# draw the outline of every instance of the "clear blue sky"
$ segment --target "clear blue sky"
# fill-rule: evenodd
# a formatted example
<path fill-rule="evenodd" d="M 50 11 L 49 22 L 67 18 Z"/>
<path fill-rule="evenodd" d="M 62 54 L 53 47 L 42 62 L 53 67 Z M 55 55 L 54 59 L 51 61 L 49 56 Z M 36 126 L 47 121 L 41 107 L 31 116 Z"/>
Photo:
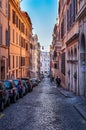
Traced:
<path fill-rule="evenodd" d="M 56 22 L 57 14 L 57 0 L 22 0 L 21 5 L 21 9 L 28 12 L 29 15 L 31 19 L 33 28 L 34 28 L 33 31 L 33 33 L 38 35 L 38 41 L 40 42 L 41 46 L 44 46 L 46 51 L 48 46 L 49 48 L 50 43 L 51 45 L 52 39 L 52 35 L 54 26 Z"/>

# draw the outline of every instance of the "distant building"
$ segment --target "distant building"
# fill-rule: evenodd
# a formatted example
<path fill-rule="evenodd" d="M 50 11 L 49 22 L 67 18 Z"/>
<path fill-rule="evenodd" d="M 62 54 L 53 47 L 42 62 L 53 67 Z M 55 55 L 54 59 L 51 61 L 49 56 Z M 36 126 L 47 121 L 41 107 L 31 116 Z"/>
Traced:
<path fill-rule="evenodd" d="M 30 76 L 31 78 L 35 77 L 39 77 L 40 75 L 40 44 L 38 42 L 38 36 L 36 34 L 32 36 L 30 44 L 30 57 L 31 55 L 30 60 Z"/>
<path fill-rule="evenodd" d="M 45 52 L 41 51 L 40 56 L 40 73 L 45 75 L 49 75 L 50 73 L 50 53 L 49 52 Z"/>

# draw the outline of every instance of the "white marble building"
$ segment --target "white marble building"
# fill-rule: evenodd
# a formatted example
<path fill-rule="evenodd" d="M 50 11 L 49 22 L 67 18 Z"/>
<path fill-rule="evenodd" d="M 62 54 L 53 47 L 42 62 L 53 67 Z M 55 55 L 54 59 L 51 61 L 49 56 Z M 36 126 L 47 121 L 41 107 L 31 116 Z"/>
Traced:
<path fill-rule="evenodd" d="M 45 52 L 41 51 L 40 58 L 40 70 L 41 74 L 48 75 L 49 75 L 50 71 L 50 53 L 49 52 Z"/>

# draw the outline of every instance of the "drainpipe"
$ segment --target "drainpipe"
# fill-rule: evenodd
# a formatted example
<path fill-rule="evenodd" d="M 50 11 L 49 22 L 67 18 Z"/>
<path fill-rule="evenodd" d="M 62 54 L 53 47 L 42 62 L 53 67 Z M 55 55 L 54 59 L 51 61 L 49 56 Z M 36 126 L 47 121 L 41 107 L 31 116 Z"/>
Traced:
<path fill-rule="evenodd" d="M 80 39 L 79 41 L 80 30 L 79 29 L 78 41 L 78 79 L 77 77 L 78 82 L 77 80 L 78 86 L 77 85 L 78 89 L 78 96 L 80 94 L 79 85 L 79 73 L 80 61 L 80 52 L 79 43 Z"/>

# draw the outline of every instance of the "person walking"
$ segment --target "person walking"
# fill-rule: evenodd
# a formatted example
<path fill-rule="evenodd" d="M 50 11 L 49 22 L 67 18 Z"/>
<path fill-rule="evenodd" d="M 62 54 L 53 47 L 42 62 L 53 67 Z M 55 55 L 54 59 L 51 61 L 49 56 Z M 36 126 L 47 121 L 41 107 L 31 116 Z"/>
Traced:
<path fill-rule="evenodd" d="M 56 78 L 56 84 L 58 88 L 58 75 Z"/>
<path fill-rule="evenodd" d="M 57 75 L 56 80 L 57 87 L 60 87 L 61 81 L 60 76 L 59 78 Z"/>
<path fill-rule="evenodd" d="M 58 84 L 59 88 L 61 84 L 61 80 L 59 76 L 58 78 Z"/>

